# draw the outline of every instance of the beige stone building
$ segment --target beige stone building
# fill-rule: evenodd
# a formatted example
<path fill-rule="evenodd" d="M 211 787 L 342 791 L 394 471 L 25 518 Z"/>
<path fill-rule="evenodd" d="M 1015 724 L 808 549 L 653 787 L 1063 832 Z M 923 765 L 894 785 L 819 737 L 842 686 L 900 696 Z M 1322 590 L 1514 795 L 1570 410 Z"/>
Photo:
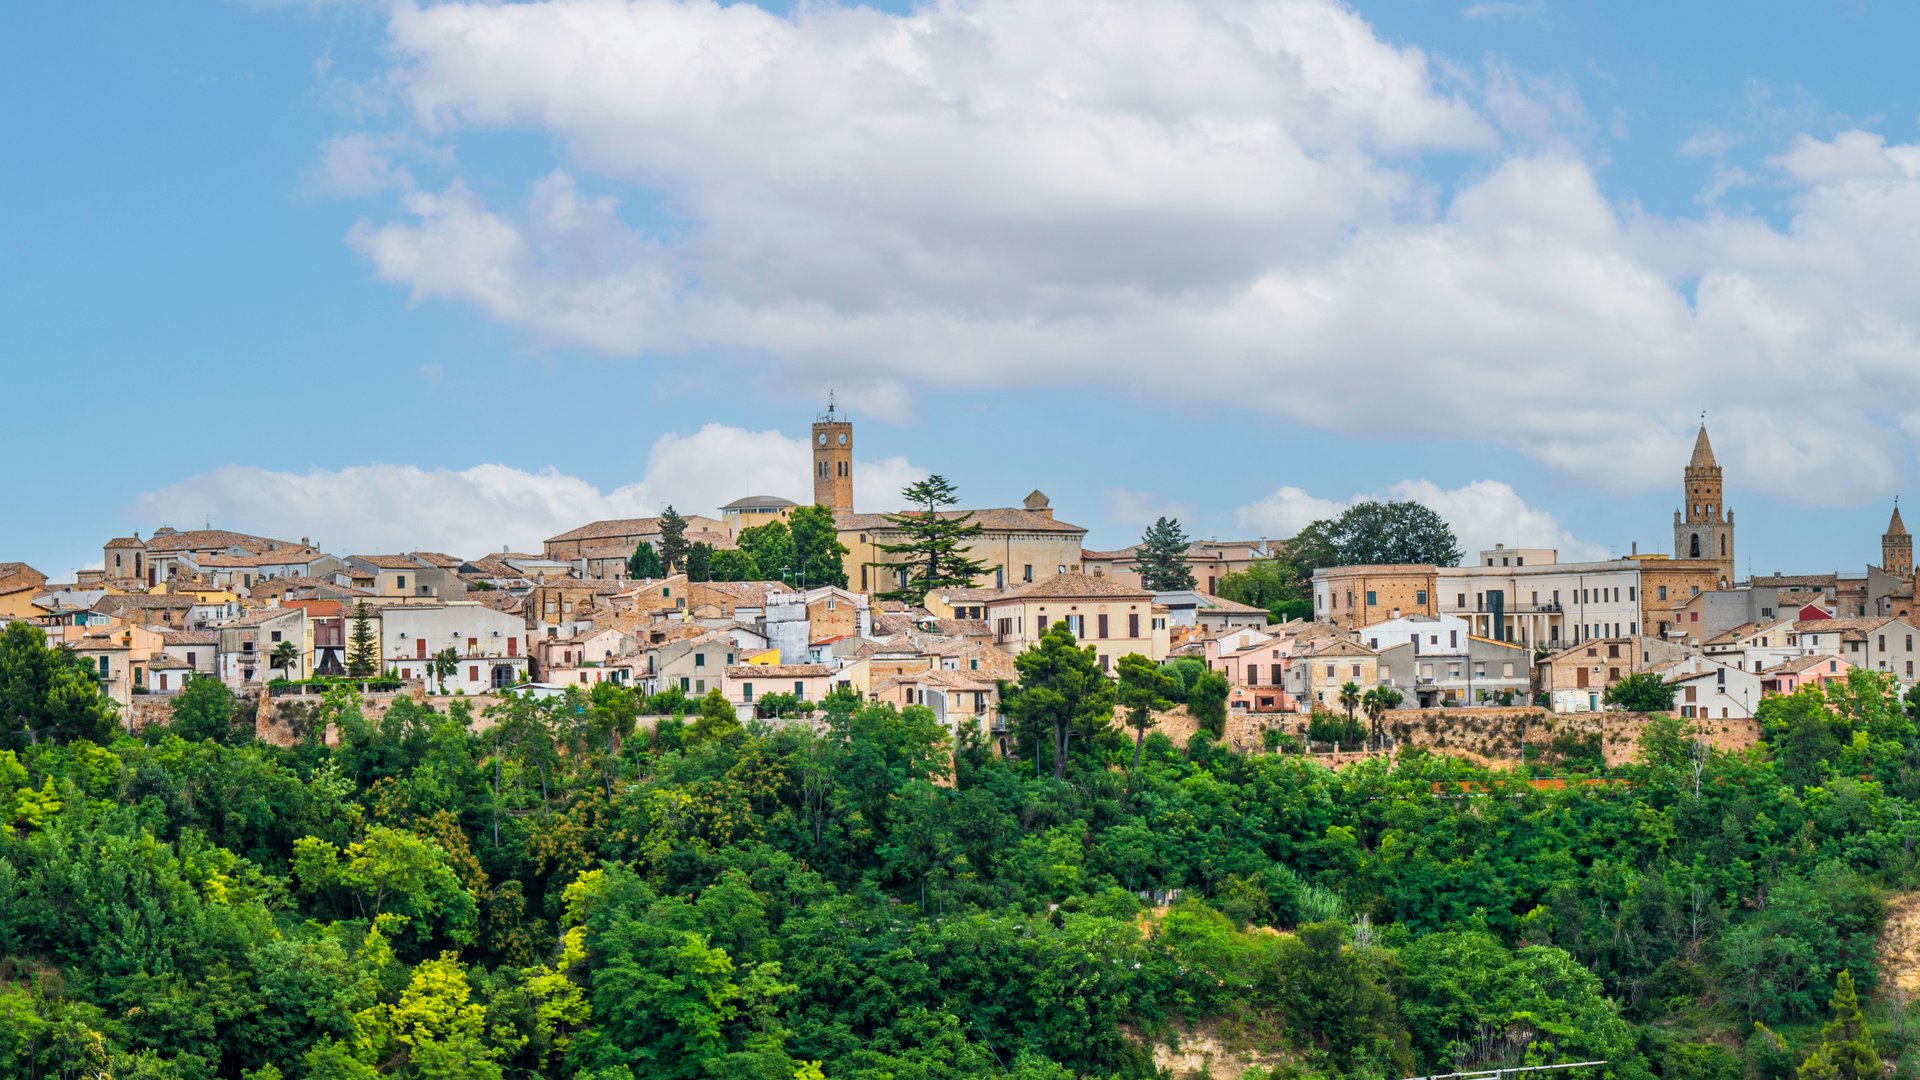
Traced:
<path fill-rule="evenodd" d="M 967 554 L 987 567 L 977 584 L 998 590 L 1015 588 L 1059 574 L 1080 572 L 1082 547 L 1087 529 L 1056 519 L 1045 495 L 1035 490 L 1020 507 L 941 512 L 943 517 L 954 518 L 970 513 L 972 521 L 982 526 L 983 533 L 967 545 Z M 882 546 L 906 542 L 908 535 L 888 520 L 888 514 L 835 514 L 840 542 L 849 550 L 844 562 L 851 588 L 871 595 L 899 587 L 902 572 L 889 566 L 902 557 L 884 553 Z"/>
<path fill-rule="evenodd" d="M 625 579 L 627 562 L 640 542 L 657 546 L 660 539 L 660 517 L 610 519 L 593 522 L 547 539 L 543 545 L 546 558 L 573 564 L 583 576 L 600 579 Z M 703 542 L 718 548 L 733 546 L 731 527 L 726 521 L 697 514 L 688 514 L 684 516 L 688 544 Z"/>
<path fill-rule="evenodd" d="M 985 615 L 996 645 L 1015 654 L 1037 641 L 1053 623 L 1067 622 L 1080 642 L 1094 647 L 1103 670 L 1111 671 L 1122 656 L 1138 653 L 1158 662 L 1166 659 L 1169 643 L 1166 611 L 1154 604 L 1151 592 L 1110 579 L 1069 571 L 1014 590 L 987 602 Z"/>

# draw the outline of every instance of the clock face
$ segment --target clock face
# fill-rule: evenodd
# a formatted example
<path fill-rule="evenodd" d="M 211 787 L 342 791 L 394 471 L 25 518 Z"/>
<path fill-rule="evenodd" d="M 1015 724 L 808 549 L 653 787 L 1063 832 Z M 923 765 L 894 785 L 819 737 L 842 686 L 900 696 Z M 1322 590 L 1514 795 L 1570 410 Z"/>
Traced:
<path fill-rule="evenodd" d="M 848 437 L 847 433 L 843 432 L 839 434 L 838 439 L 839 444 L 843 446 L 847 445 L 848 441 Z"/>
<path fill-rule="evenodd" d="M 827 433 L 823 432 L 818 435 L 818 443 L 822 446 L 826 446 L 828 442 L 828 438 Z"/>

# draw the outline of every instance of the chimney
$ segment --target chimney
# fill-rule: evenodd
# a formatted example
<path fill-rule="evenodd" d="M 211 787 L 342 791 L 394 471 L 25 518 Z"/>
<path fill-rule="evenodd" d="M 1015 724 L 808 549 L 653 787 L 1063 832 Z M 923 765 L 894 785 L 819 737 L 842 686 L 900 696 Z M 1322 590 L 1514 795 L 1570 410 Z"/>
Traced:
<path fill-rule="evenodd" d="M 1631 548 L 1632 556 L 1637 558 L 1637 540 L 1632 542 Z"/>

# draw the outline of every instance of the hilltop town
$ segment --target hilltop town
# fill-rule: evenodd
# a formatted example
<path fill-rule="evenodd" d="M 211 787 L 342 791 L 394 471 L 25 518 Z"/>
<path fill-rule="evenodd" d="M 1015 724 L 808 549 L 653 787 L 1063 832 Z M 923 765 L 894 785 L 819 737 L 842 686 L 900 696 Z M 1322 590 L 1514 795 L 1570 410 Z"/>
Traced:
<path fill-rule="evenodd" d="M 23 563 L 0 564 L 0 620 L 29 622 L 86 663 L 134 731 L 196 678 L 217 678 L 238 694 L 306 694 L 347 681 L 428 695 L 557 694 L 610 682 L 650 696 L 678 690 L 690 701 L 718 692 L 744 720 L 849 689 L 868 701 L 927 706 L 951 732 L 974 722 L 1001 733 L 999 688 L 1017 677 L 1013 658 L 1062 623 L 1110 675 L 1131 654 L 1160 666 L 1190 658 L 1225 680 L 1225 710 L 1265 728 L 1305 735 L 1312 713 L 1352 712 L 1364 694 L 1370 711 L 1534 706 L 1565 714 L 1601 712 L 1622 682 L 1656 680 L 1672 691 L 1671 710 L 1686 719 L 1750 720 L 1764 697 L 1844 680 L 1856 668 L 1888 674 L 1902 688 L 1916 683 L 1913 544 L 1896 507 L 1882 541 L 1882 562 L 1857 574 L 1735 576 L 1735 518 L 1704 423 L 1683 470 L 1671 552 L 1562 563 L 1553 549 L 1497 546 L 1447 564 L 1312 565 L 1310 613 L 1246 603 L 1240 582 L 1288 553 L 1286 542 L 1179 539 L 1170 574 L 1143 545 L 1100 552 L 1036 490 L 1013 506 L 921 505 L 886 513 L 854 512 L 853 422 L 831 406 L 811 425 L 813 506 L 751 492 L 711 511 L 583 522 L 532 551 L 333 553 L 314 540 L 166 527 L 104 541 L 101 565 L 58 583 Z M 920 574 L 917 522 L 960 530 L 948 547 L 964 568 L 957 577 Z"/>

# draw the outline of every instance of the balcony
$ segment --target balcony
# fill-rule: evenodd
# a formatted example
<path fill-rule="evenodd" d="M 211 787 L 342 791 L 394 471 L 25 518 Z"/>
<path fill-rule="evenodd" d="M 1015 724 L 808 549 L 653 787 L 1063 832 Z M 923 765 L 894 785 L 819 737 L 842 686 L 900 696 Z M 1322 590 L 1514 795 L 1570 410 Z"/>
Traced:
<path fill-rule="evenodd" d="M 1564 614 L 1563 604 L 1555 602 L 1542 604 L 1517 604 L 1504 607 L 1501 614 Z M 1442 609 L 1442 613 L 1462 615 L 1473 614 L 1495 614 L 1494 608 L 1482 606 L 1453 609 Z"/>

